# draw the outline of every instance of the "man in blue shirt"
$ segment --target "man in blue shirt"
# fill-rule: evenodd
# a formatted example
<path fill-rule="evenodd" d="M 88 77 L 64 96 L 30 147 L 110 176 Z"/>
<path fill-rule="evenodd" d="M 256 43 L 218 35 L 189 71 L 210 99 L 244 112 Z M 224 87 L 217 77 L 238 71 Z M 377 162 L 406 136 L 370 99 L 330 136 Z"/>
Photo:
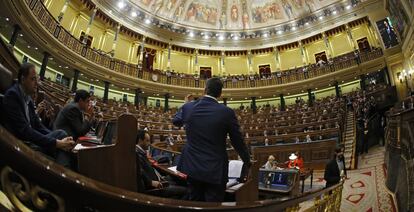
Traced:
<path fill-rule="evenodd" d="M 218 103 L 217 99 L 221 96 L 223 84 L 219 78 L 212 78 L 206 81 L 205 93 L 204 97 L 196 101 L 188 102 L 182 106 L 173 119 L 173 124 L 179 127 L 185 126 L 187 141 L 182 151 L 181 157 L 176 169 L 188 176 L 189 191 L 188 196 L 190 200 L 198 201 L 219 202 L 224 200 L 226 185 L 228 178 L 228 157 L 226 149 L 226 141 L 227 135 L 229 135 L 232 145 L 239 154 L 244 163 L 245 167 L 243 170 L 247 170 L 250 165 L 250 158 L 248 150 L 244 142 L 236 116 L 234 111 L 226 106 Z"/>

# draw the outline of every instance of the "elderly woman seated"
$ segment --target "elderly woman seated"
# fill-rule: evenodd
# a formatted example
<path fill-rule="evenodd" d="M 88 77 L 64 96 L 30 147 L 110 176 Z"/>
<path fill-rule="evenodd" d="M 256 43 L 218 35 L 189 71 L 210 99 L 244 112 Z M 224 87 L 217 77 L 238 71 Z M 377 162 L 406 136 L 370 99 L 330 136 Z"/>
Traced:
<path fill-rule="evenodd" d="M 274 170 L 277 169 L 277 161 L 276 161 L 274 156 L 272 155 L 271 154 L 268 158 L 268 160 L 264 166 L 263 165 L 264 169 L 270 170 Z"/>

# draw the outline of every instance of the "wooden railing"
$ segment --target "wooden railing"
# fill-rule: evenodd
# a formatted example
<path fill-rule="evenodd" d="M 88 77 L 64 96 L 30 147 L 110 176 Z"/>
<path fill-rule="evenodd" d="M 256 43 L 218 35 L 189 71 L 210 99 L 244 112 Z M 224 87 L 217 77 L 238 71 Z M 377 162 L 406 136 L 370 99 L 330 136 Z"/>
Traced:
<path fill-rule="evenodd" d="M 96 64 L 119 73 L 133 77 L 165 84 L 175 85 L 176 86 L 202 88 L 205 86 L 205 79 L 198 79 L 191 75 L 179 76 L 167 76 L 165 72 L 161 71 L 152 71 L 139 68 L 137 64 L 131 64 L 115 58 L 87 46 L 78 39 L 73 36 L 57 22 L 40 0 L 25 0 L 34 15 L 50 33 L 54 37 L 62 44 L 77 54 Z M 358 63 L 352 52 L 333 59 L 333 63 L 318 67 L 314 64 L 307 67 L 307 71 L 305 73 L 302 67 L 291 70 L 282 71 L 278 73 L 272 73 L 272 77 L 265 79 L 254 79 L 250 80 L 249 76 L 245 76 L 243 80 L 239 80 L 233 82 L 231 78 L 224 80 L 224 88 L 230 89 L 241 88 L 259 87 L 283 84 L 295 82 L 324 75 L 358 65 Z M 381 57 L 383 53 L 379 47 L 369 52 L 361 52 L 359 57 L 361 63 L 367 62 Z"/>
<path fill-rule="evenodd" d="M 36 152 L 14 137 L 0 125 L 0 178 L 1 188 L 0 193 L 4 193 L 6 199 L 11 202 L 13 206 L 1 205 L 11 210 L 22 211 L 40 210 L 53 211 L 73 211 L 84 210 L 117 211 L 193 211 L 205 210 L 226 211 L 250 211 L 254 212 L 269 211 L 298 211 L 300 202 L 310 201 L 310 208 L 304 211 L 339 211 L 341 201 L 342 183 L 329 188 L 313 192 L 303 196 L 297 196 L 284 201 L 270 200 L 253 201 L 247 202 L 215 203 L 195 202 L 157 197 L 130 191 L 109 185 L 89 178 L 64 168 L 45 157 L 41 153 Z"/>
<path fill-rule="evenodd" d="M 387 168 L 386 183 L 385 183 L 388 190 L 392 192 L 394 196 L 399 198 L 395 198 L 397 205 L 399 211 L 414 211 L 414 200 L 410 197 L 414 190 L 414 181 L 413 177 L 414 173 L 414 169 L 412 165 L 414 158 L 414 108 L 412 105 L 412 101 L 410 97 L 396 104 L 395 107 L 388 111 L 387 118 L 387 125 L 385 135 L 386 148 L 385 157 L 385 164 Z M 404 101 L 404 109 L 402 106 Z"/>

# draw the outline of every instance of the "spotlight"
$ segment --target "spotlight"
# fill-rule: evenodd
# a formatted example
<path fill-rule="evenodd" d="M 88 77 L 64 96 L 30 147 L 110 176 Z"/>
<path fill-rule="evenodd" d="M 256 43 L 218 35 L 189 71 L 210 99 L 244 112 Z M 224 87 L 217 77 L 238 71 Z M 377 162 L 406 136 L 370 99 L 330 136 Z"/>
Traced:
<path fill-rule="evenodd" d="M 294 26 L 290 29 L 293 31 L 297 30 L 296 29 L 296 27 Z"/>
<path fill-rule="evenodd" d="M 265 38 L 269 37 L 268 36 L 268 33 L 264 33 L 262 36 Z"/>
<path fill-rule="evenodd" d="M 282 30 L 278 30 L 277 33 L 279 35 L 280 35 L 284 32 Z"/>
<path fill-rule="evenodd" d="M 319 20 L 323 20 L 325 18 L 323 16 L 319 16 Z"/>
<path fill-rule="evenodd" d="M 352 6 L 351 5 L 347 5 L 346 8 L 348 10 L 352 8 Z"/>
<path fill-rule="evenodd" d="M 335 10 L 331 13 L 334 15 L 338 14 L 337 13 L 337 11 Z"/>
<path fill-rule="evenodd" d="M 135 18 L 136 16 L 137 18 L 137 14 L 134 10 L 132 13 L 131 11 L 131 16 Z"/>
<path fill-rule="evenodd" d="M 222 41 L 223 39 L 224 41 L 224 36 L 223 35 L 219 35 L 218 39 Z"/>
<path fill-rule="evenodd" d="M 146 20 L 145 18 L 145 24 L 150 24 L 151 22 L 151 20 L 147 18 Z"/>
<path fill-rule="evenodd" d="M 192 32 L 190 32 L 189 35 L 190 37 L 194 37 L 194 33 Z"/>
<path fill-rule="evenodd" d="M 10 19 L 8 17 L 4 20 L 9 21 Z"/>
<path fill-rule="evenodd" d="M 123 1 L 119 1 L 117 4 L 117 5 L 119 9 L 123 9 L 126 5 L 127 4 Z"/>

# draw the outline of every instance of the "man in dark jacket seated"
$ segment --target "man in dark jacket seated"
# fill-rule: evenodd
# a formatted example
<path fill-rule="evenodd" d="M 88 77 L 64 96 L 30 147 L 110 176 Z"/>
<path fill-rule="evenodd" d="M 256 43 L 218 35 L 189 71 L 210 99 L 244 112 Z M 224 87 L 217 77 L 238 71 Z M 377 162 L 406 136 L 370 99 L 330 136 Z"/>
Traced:
<path fill-rule="evenodd" d="M 66 133 L 61 130 L 51 131 L 42 125 L 38 116 L 35 111 L 35 106 L 32 98 L 37 88 L 38 81 L 34 64 L 26 63 L 21 66 L 18 72 L 18 82 L 8 89 L 4 96 L 3 105 L 4 110 L 1 112 L 4 117 L 5 124 L 6 129 L 19 139 L 25 141 L 32 148 L 42 152 L 53 158 L 62 165 L 69 167 L 71 162 L 70 157 L 68 152 L 73 148 L 74 144 L 72 137 L 68 137 Z"/>
<path fill-rule="evenodd" d="M 346 178 L 346 168 L 343 154 L 341 149 L 337 148 L 335 151 L 334 158 L 326 165 L 325 169 L 324 178 L 326 182 L 326 188 L 335 185 Z"/>
<path fill-rule="evenodd" d="M 162 176 L 157 170 L 152 167 L 151 163 L 148 158 L 147 150 L 150 143 L 150 135 L 144 130 L 138 130 L 137 139 L 136 151 L 137 159 L 137 166 L 139 163 L 140 170 L 137 170 L 138 175 L 137 178 L 138 191 L 162 196 L 180 199 L 186 194 L 186 188 L 182 186 L 177 185 L 175 181 L 168 176 Z M 154 193 L 149 191 L 155 189 L 160 189 Z"/>
<path fill-rule="evenodd" d="M 55 121 L 54 125 L 54 129 L 58 129 L 63 130 L 76 141 L 79 137 L 83 136 L 90 131 L 94 117 L 93 114 L 93 107 L 90 103 L 90 95 L 88 91 L 82 90 L 77 90 L 75 96 L 74 101 L 66 105 L 59 113 Z"/>

